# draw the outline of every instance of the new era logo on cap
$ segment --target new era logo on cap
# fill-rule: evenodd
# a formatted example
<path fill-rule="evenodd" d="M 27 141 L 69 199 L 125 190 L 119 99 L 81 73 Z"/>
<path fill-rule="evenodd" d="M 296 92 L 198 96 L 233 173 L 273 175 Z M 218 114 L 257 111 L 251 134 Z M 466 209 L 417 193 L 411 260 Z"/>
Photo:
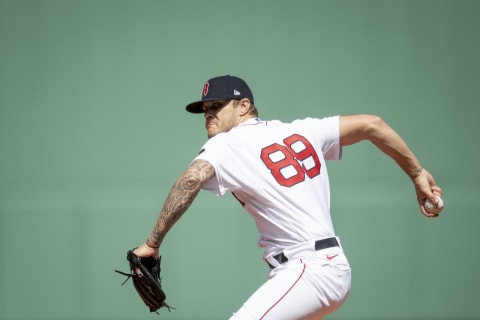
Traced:
<path fill-rule="evenodd" d="M 235 76 L 226 75 L 224 76 L 216 77 L 209 80 L 203 85 L 202 97 L 200 101 L 193 102 L 186 106 L 186 110 L 192 113 L 203 113 L 202 103 L 206 101 L 224 100 L 231 99 L 238 99 L 248 98 L 254 105 L 253 94 L 245 81 Z"/>

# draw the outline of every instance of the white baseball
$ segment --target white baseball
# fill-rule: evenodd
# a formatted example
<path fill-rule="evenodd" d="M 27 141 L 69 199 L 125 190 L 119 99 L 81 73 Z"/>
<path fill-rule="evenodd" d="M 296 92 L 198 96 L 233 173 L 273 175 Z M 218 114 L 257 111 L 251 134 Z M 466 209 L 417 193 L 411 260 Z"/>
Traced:
<path fill-rule="evenodd" d="M 426 199 L 424 205 L 426 210 L 430 213 L 439 214 L 442 210 L 444 206 L 444 205 L 443 201 L 441 197 L 437 196 L 438 202 L 437 204 L 433 203 L 428 199 Z"/>

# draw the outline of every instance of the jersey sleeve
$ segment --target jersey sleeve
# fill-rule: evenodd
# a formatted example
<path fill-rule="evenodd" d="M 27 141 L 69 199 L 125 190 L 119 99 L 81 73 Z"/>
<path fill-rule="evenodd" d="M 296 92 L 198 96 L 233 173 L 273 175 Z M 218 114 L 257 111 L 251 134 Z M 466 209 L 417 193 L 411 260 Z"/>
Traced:
<path fill-rule="evenodd" d="M 223 144 L 223 134 L 219 134 L 206 142 L 201 149 L 199 153 L 192 162 L 198 159 L 204 160 L 210 163 L 214 168 L 216 174 L 212 178 L 205 182 L 202 188 L 211 192 L 218 196 L 222 196 L 226 192 L 226 188 L 223 184 L 222 177 L 221 173 L 223 169 L 222 163 L 229 163 L 230 159 L 228 158 L 231 153 L 225 152 L 225 144 Z"/>
<path fill-rule="evenodd" d="M 339 116 L 335 116 L 333 117 L 329 117 L 319 120 L 322 121 L 322 129 L 324 133 L 323 147 L 322 148 L 324 155 L 325 160 L 340 160 L 342 155 L 342 148 L 340 144 L 340 137 Z"/>

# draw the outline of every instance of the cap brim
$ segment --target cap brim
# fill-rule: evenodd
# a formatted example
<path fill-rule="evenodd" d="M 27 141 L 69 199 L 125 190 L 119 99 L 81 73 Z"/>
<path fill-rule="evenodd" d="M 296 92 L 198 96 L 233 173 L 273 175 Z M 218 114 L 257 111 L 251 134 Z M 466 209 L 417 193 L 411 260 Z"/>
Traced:
<path fill-rule="evenodd" d="M 226 98 L 218 97 L 212 97 L 208 98 L 205 98 L 199 101 L 194 102 L 187 105 L 186 108 L 187 111 L 193 113 L 204 113 L 204 111 L 202 107 L 203 103 L 207 101 L 215 101 L 219 100 L 232 99 L 231 97 L 224 97 Z"/>
<path fill-rule="evenodd" d="M 199 101 L 191 103 L 186 106 L 186 110 L 191 113 L 203 113 L 204 111 L 202 107 L 202 105 L 203 101 Z"/>

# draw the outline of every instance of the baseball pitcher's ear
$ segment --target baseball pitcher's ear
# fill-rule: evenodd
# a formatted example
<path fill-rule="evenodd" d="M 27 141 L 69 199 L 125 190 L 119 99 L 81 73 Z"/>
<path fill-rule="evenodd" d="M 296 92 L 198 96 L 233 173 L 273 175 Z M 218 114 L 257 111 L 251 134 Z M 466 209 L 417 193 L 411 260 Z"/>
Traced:
<path fill-rule="evenodd" d="M 249 99 L 248 98 L 244 98 L 240 100 L 240 106 L 241 114 L 242 116 L 248 114 L 250 110 L 250 107 L 251 103 Z"/>

